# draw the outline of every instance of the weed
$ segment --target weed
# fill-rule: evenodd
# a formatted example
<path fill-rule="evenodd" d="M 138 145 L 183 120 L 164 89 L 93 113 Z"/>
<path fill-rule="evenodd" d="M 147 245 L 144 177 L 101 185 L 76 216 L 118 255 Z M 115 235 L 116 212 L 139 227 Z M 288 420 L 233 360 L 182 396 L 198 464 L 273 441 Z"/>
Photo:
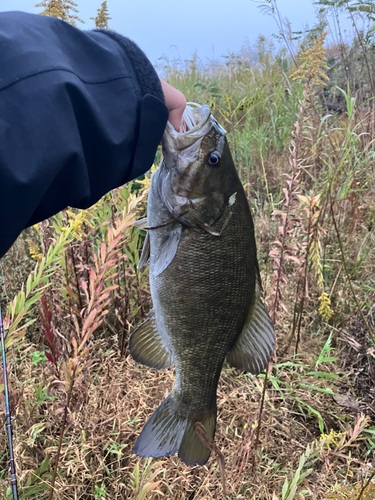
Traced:
<path fill-rule="evenodd" d="M 188 468 L 175 457 L 155 460 L 134 457 L 133 446 L 147 416 L 172 388 L 173 371 L 158 373 L 133 363 L 127 352 L 128 334 L 152 307 L 146 270 L 137 270 L 144 233 L 132 227 L 132 221 L 144 216 L 150 176 L 115 190 L 85 212 L 69 209 L 25 232 L 0 263 L 1 306 L 4 310 L 16 462 L 22 498 L 75 500 L 121 498 L 137 500 L 171 498 L 200 500 L 222 498 L 224 470 L 228 498 L 289 500 L 305 498 L 327 499 L 372 498 L 375 438 L 373 314 L 375 257 L 374 139 L 375 129 L 370 73 L 373 56 L 370 32 L 348 44 L 324 44 L 325 19 L 305 34 L 294 34 L 273 1 L 267 2 L 269 14 L 274 15 L 285 47 L 277 51 L 271 42 L 260 36 L 255 48 L 245 45 L 239 54 L 227 54 L 221 62 L 203 63 L 197 56 L 187 62 L 160 60 L 160 71 L 193 102 L 209 103 L 215 116 L 226 129 L 234 159 L 253 212 L 264 295 L 274 317 L 278 346 L 266 376 L 254 377 L 224 366 L 218 389 L 218 425 L 215 440 L 216 452 L 204 468 Z M 6 434 L 0 430 L 0 498 L 9 498 L 7 470 Z M 326 8 L 359 7 L 353 3 L 325 2 Z M 0 374 L 0 405 L 3 410 L 3 382 Z"/>

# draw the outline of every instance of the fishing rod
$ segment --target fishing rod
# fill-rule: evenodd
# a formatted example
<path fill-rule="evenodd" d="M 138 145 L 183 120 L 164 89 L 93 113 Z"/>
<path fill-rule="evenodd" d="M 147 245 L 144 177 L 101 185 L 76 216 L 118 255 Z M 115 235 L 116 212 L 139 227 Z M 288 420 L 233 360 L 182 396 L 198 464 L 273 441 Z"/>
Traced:
<path fill-rule="evenodd" d="M 10 409 L 8 388 L 7 375 L 6 361 L 5 350 L 5 344 L 4 337 L 1 310 L 0 306 L 0 333 L 1 341 L 2 361 L 4 381 L 5 400 L 6 410 L 6 419 L 7 429 L 9 448 L 10 462 L 11 480 L 11 484 L 13 496 L 13 500 L 18 500 L 17 480 L 15 464 L 13 451 L 12 432 L 12 426 Z"/>

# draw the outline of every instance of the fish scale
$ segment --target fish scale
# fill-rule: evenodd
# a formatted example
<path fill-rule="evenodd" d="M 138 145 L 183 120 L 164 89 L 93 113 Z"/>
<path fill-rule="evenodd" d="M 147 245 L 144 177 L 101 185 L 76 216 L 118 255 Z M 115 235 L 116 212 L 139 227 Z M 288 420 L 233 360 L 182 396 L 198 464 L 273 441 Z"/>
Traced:
<path fill-rule="evenodd" d="M 183 399 L 190 399 L 192 408 L 207 406 L 207 399 L 211 402 L 216 400 L 217 381 L 226 355 L 231 350 L 242 330 L 251 301 L 254 296 L 255 269 L 254 254 L 251 250 L 251 242 L 252 231 L 247 229 L 253 224 L 249 214 L 244 213 L 239 203 L 232 208 L 233 215 L 230 223 L 220 238 L 222 242 L 201 230 L 191 229 L 182 234 L 178 251 L 172 263 L 160 276 L 151 277 L 151 288 L 154 304 L 157 299 L 164 314 L 164 324 L 169 335 L 176 369 L 179 373 L 179 382 L 175 389 Z M 230 211 L 229 207 L 215 226 L 219 230 Z M 210 348 L 207 351 L 207 339 L 211 339 Z M 174 336 L 172 332 L 179 332 L 179 336 Z M 208 376 L 202 376 L 203 369 Z M 179 280 L 174 279 L 178 272 Z M 238 234 L 242 234 L 242 238 L 238 239 Z M 173 301 L 170 300 L 172 290 Z"/>

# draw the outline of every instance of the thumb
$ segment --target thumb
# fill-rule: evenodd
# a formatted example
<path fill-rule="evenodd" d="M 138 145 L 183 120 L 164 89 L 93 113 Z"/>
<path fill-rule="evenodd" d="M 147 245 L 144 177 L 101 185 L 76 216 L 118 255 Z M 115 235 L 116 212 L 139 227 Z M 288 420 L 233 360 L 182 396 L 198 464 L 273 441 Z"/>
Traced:
<path fill-rule="evenodd" d="M 169 111 L 169 121 L 176 130 L 179 131 L 181 124 L 183 113 L 186 107 L 186 99 L 182 92 L 179 91 L 167 83 L 161 78 L 159 76 L 164 96 L 166 105 Z"/>

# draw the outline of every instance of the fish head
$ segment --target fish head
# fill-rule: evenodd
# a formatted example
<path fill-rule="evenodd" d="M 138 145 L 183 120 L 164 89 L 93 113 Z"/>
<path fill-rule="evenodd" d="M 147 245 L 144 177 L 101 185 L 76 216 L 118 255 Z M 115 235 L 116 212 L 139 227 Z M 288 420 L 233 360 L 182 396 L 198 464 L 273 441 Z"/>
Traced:
<path fill-rule="evenodd" d="M 183 127 L 181 132 L 177 132 L 168 121 L 162 141 L 162 147 L 164 160 L 161 166 L 159 193 L 164 204 L 173 216 L 188 225 L 195 225 L 194 221 L 197 219 L 206 224 L 214 222 L 220 218 L 224 210 L 226 199 L 227 169 L 228 161 L 233 164 L 225 136 L 226 132 L 212 115 L 209 107 L 205 105 L 194 108 L 188 105 L 183 118 Z"/>

